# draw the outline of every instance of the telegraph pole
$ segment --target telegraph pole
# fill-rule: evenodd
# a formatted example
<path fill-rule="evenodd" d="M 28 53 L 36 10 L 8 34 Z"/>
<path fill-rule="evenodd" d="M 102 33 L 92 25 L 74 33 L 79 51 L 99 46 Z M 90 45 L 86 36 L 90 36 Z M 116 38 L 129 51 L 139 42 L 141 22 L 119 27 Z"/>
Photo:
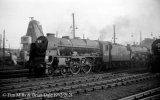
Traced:
<path fill-rule="evenodd" d="M 75 37 L 75 22 L 74 17 L 74 13 L 72 14 L 73 18 L 73 40 Z"/>
<path fill-rule="evenodd" d="M 11 53 L 10 42 L 9 44 L 9 53 Z"/>
<path fill-rule="evenodd" d="M 142 35 L 140 31 L 140 45 L 141 47 Z"/>
<path fill-rule="evenodd" d="M 113 37 L 114 43 L 115 45 L 115 38 L 116 40 L 115 31 L 115 23 L 114 26 L 114 33 Z"/>
<path fill-rule="evenodd" d="M 5 29 L 3 32 L 3 65 L 5 61 Z"/>
<path fill-rule="evenodd" d="M 58 31 L 56 31 L 56 36 L 58 39 Z"/>
<path fill-rule="evenodd" d="M 151 31 L 151 37 L 153 40 L 153 35 Z"/>

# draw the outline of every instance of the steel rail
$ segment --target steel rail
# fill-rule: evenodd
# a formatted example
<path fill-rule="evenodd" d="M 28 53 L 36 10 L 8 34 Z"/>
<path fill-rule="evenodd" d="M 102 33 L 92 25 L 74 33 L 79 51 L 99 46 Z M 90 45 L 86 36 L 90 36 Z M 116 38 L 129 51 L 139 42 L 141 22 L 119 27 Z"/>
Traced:
<path fill-rule="evenodd" d="M 160 92 L 160 87 L 157 88 L 155 88 L 144 92 L 133 95 L 123 98 L 119 99 L 120 100 L 152 100 L 152 98 L 158 98 L 156 97 L 160 98 L 160 94 L 155 95 L 148 97 L 148 95 L 155 94 L 153 93 Z"/>

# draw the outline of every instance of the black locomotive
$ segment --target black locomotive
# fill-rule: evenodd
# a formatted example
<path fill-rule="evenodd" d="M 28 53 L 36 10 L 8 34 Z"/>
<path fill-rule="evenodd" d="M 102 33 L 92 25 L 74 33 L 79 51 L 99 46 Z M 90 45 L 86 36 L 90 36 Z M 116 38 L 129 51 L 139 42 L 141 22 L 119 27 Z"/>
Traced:
<path fill-rule="evenodd" d="M 138 46 L 126 46 L 118 44 L 114 44 L 106 41 L 102 41 L 83 39 L 70 39 L 65 37 L 61 38 L 57 38 L 50 34 L 46 37 L 44 36 L 40 36 L 36 41 L 36 42 L 31 44 L 30 55 L 29 61 L 30 71 L 34 70 L 35 75 L 40 75 L 45 73 L 48 75 L 52 75 L 56 73 L 61 73 L 62 75 L 66 75 L 67 73 L 78 74 L 81 69 L 84 73 L 88 73 L 91 71 L 98 71 L 105 70 L 111 68 L 129 66 L 135 66 L 135 63 L 139 62 L 144 63 L 140 65 L 142 66 L 146 62 L 147 56 L 149 52 L 146 48 Z"/>
<path fill-rule="evenodd" d="M 149 61 L 150 63 L 149 64 L 151 68 L 151 71 L 154 72 L 160 72 L 160 66 L 159 68 L 160 64 L 160 39 L 156 39 L 152 44 L 152 53 L 149 58 L 150 58 Z"/>

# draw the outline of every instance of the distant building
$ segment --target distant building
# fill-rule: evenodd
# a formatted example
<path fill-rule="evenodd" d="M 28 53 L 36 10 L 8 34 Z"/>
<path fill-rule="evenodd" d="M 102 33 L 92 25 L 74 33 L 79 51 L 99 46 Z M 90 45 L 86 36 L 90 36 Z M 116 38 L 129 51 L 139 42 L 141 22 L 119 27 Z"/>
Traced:
<path fill-rule="evenodd" d="M 151 46 L 153 42 L 155 39 L 147 38 L 145 38 L 141 43 L 141 45 L 151 50 Z"/>

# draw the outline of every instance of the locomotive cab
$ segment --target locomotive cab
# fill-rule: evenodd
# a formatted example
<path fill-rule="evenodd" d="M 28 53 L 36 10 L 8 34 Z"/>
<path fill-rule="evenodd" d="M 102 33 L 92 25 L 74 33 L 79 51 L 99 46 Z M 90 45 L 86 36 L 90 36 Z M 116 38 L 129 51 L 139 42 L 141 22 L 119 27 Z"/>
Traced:
<path fill-rule="evenodd" d="M 103 58 L 103 62 L 109 62 L 110 60 L 110 54 L 111 44 L 108 42 L 102 42 L 101 40 L 100 45 L 101 48 L 102 52 L 101 50 Z"/>
<path fill-rule="evenodd" d="M 102 65 L 104 70 L 108 69 L 110 67 L 111 55 L 111 43 L 106 41 L 100 41 L 99 43 L 101 52 L 102 60 L 103 64 Z"/>

